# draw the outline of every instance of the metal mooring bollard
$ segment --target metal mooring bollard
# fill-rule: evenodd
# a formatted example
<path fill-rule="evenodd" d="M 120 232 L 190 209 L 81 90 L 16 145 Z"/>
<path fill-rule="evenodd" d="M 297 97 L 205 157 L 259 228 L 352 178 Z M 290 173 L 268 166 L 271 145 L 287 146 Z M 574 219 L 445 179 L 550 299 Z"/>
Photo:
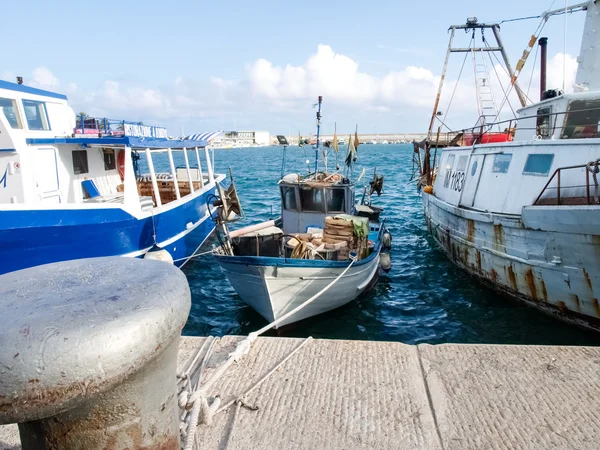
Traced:
<path fill-rule="evenodd" d="M 22 449 L 74 449 L 83 450 L 106 449 L 179 449 L 179 431 L 176 380 L 176 368 L 179 337 L 190 310 L 190 292 L 186 278 L 177 268 L 164 262 L 116 257 L 79 260 L 36 267 L 0 276 L 0 424 L 19 423 Z"/>

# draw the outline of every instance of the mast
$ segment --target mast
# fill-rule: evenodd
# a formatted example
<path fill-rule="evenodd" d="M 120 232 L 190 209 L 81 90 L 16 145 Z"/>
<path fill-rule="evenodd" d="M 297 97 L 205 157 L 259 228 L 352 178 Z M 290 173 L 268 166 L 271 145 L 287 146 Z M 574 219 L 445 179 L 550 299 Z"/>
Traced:
<path fill-rule="evenodd" d="M 322 96 L 318 96 L 318 110 L 316 114 L 317 122 L 317 135 L 315 151 L 315 174 L 316 174 L 318 170 L 319 148 L 320 142 L 321 108 L 322 100 Z"/>

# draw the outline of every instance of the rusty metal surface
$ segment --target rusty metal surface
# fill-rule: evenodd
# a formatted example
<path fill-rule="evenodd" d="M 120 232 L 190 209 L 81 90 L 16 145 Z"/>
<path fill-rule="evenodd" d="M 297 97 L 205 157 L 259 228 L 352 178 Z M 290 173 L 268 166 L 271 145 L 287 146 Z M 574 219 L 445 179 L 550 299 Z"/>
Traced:
<path fill-rule="evenodd" d="M 24 448 L 132 448 L 175 448 L 179 438 L 176 398 L 176 362 L 179 337 L 188 315 L 191 303 L 187 280 L 178 268 L 163 262 L 116 257 L 70 261 L 18 271 L 0 277 L 0 312 L 4 320 L 0 332 L 0 423 L 24 422 L 20 426 Z"/>
<path fill-rule="evenodd" d="M 562 232 L 527 229 L 518 219 L 505 219 L 501 222 L 490 221 L 490 215 L 486 213 L 469 212 L 469 217 L 451 213 L 452 207 L 440 207 L 440 200 L 430 195 L 423 195 L 423 203 L 429 230 L 441 248 L 454 263 L 489 286 L 506 295 L 515 298 L 566 321 L 600 331 L 600 308 L 598 304 L 600 293 L 600 236 L 574 233 L 568 233 L 568 227 Z M 482 220 L 474 219 L 478 213 Z"/>

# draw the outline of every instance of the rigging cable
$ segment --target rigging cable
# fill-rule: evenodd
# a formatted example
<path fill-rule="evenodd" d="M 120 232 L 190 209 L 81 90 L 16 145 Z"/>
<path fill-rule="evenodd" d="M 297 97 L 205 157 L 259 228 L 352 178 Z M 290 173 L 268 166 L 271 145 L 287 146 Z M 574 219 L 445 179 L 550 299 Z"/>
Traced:
<path fill-rule="evenodd" d="M 463 71 L 467 58 L 469 54 L 468 52 L 465 52 L 465 57 L 462 64 L 453 92 L 448 104 L 448 106 L 446 112 L 445 112 L 443 120 L 441 118 L 440 120 L 444 126 L 446 126 L 450 132 L 454 131 L 448 127 L 445 123 L 446 118 L 450 109 L 454 97 Z M 469 44 L 469 49 L 472 45 L 474 40 L 474 32 L 471 39 L 471 40 Z"/>
<path fill-rule="evenodd" d="M 537 61 L 537 58 L 539 49 L 539 45 L 537 45 L 534 57 L 534 64 L 532 67 L 531 74 L 528 86 L 526 95 L 529 100 L 529 94 L 533 78 L 535 71 L 535 61 Z"/>

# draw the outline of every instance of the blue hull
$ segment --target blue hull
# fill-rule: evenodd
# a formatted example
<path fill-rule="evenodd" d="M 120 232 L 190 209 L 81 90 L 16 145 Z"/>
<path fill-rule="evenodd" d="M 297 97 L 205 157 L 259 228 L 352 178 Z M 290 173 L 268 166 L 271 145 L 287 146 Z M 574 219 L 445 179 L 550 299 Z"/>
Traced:
<path fill-rule="evenodd" d="M 0 210 L 0 274 L 35 266 L 60 261 L 84 258 L 110 256 L 140 256 L 155 243 L 154 233 L 158 244 L 169 251 L 178 266 L 182 266 L 214 230 L 214 223 L 208 214 L 206 199 L 215 192 L 214 188 L 190 199 L 186 202 L 152 217 L 136 218 L 122 209 L 107 208 L 101 209 Z"/>

